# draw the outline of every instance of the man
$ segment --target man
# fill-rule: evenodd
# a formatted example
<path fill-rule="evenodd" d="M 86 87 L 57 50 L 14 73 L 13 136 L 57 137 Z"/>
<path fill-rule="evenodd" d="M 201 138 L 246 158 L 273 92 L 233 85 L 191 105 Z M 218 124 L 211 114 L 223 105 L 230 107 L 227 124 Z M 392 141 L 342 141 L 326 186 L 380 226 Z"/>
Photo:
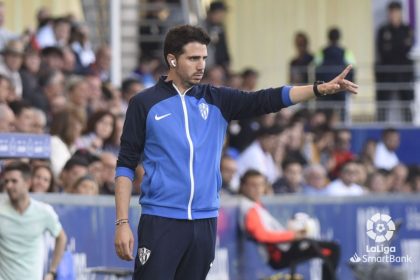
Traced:
<path fill-rule="evenodd" d="M 15 115 L 8 105 L 6 104 L 0 104 L 0 133 L 2 133 L 15 132 Z"/>
<path fill-rule="evenodd" d="M 16 97 L 21 98 L 22 96 L 22 80 L 21 75 L 19 72 L 23 62 L 24 50 L 24 46 L 22 42 L 18 40 L 11 40 L 6 45 L 2 52 L 3 59 L 0 64 L 0 74 L 8 78 L 11 82 L 15 89 Z"/>
<path fill-rule="evenodd" d="M 347 161 L 342 167 L 339 174 L 338 178 L 327 185 L 325 191 L 325 195 L 336 196 L 355 196 L 362 195 L 366 193 L 366 191 L 363 186 L 361 186 L 356 183 L 357 179 L 358 169 L 358 163 L 354 161 Z"/>
<path fill-rule="evenodd" d="M 409 56 L 410 51 L 414 43 L 414 33 L 412 28 L 403 22 L 402 9 L 401 2 L 389 2 L 388 9 L 388 21 L 380 27 L 377 34 L 376 45 L 378 56 L 376 75 L 378 85 L 377 89 L 376 100 L 379 102 L 377 106 L 378 110 L 377 115 L 379 121 L 390 120 L 390 111 L 395 104 L 395 99 L 406 102 L 401 104 L 402 108 L 401 112 L 405 121 L 411 121 L 411 112 L 408 103 L 414 99 L 414 92 L 412 86 L 407 86 L 414 81 L 414 74 L 413 63 Z M 386 107 L 381 103 L 385 101 L 392 102 L 391 107 Z"/>
<path fill-rule="evenodd" d="M 157 84 L 132 98 L 128 108 L 121 140 L 121 146 L 116 171 L 116 215 L 115 248 L 119 257 L 125 260 L 133 260 L 132 254 L 134 241 L 132 232 L 129 226 L 128 211 L 134 171 L 141 159 L 145 172 L 141 188 L 140 203 L 142 207 L 142 214 L 138 231 L 139 243 L 135 265 L 134 279 L 205 279 L 215 255 L 216 226 L 219 204 L 218 192 L 221 186 L 220 161 L 226 128 L 230 120 L 251 117 L 277 111 L 286 106 L 314 98 L 314 89 L 319 94 L 331 94 L 344 90 L 356 92 L 358 86 L 344 79 L 351 68 L 350 66 L 332 81 L 316 86 L 286 87 L 262 90 L 257 93 L 246 93 L 234 89 L 213 87 L 209 85 L 199 85 L 205 69 L 209 36 L 200 28 L 187 25 L 172 28 L 166 36 L 164 44 L 164 57 L 169 69 L 168 76 L 162 77 Z"/>
<path fill-rule="evenodd" d="M 24 100 L 20 100 L 18 101 L 14 101 L 10 103 L 10 107 L 13 111 L 15 116 L 15 123 L 16 132 L 23 133 L 32 133 L 34 128 L 33 129 L 34 119 L 34 114 L 32 106 Z"/>
<path fill-rule="evenodd" d="M 397 165 L 398 165 L 399 161 L 396 151 L 400 145 L 400 135 L 398 131 L 394 128 L 386 128 L 382 133 L 382 141 L 377 144 L 375 151 L 373 162 L 377 169 L 384 169 L 389 171 Z"/>
<path fill-rule="evenodd" d="M 18 161 L 14 161 L 5 166 L 3 173 L 3 182 L 9 198 L 6 202 L 0 204 L 0 279 L 6 280 L 23 279 L 42 279 L 43 269 L 43 257 L 39 255 L 42 250 L 44 232 L 48 231 L 51 235 L 55 237 L 55 246 L 49 270 L 43 279 L 48 280 L 55 279 L 57 267 L 63 254 L 65 247 L 67 238 L 56 214 L 51 206 L 30 198 L 29 193 L 31 174 L 30 168 L 28 164 Z"/>
<path fill-rule="evenodd" d="M 242 194 L 240 208 L 240 224 L 243 231 L 254 240 L 268 252 L 268 262 L 273 269 L 281 269 L 297 263 L 306 261 L 310 259 L 320 257 L 324 262 L 322 272 L 322 279 L 335 279 L 335 271 L 339 262 L 339 245 L 334 242 L 324 241 L 319 241 L 306 238 L 307 232 L 306 227 L 297 227 L 293 229 L 285 229 L 266 209 L 261 203 L 261 198 L 265 192 L 267 185 L 267 180 L 261 173 L 255 170 L 250 170 L 241 177 L 240 195 Z"/>
<path fill-rule="evenodd" d="M 273 183 L 273 187 L 274 193 L 278 194 L 297 193 L 302 193 L 304 184 L 302 173 L 303 169 L 302 163 L 297 159 L 291 158 L 290 159 L 286 159 L 282 162 L 282 166 L 283 176 Z"/>

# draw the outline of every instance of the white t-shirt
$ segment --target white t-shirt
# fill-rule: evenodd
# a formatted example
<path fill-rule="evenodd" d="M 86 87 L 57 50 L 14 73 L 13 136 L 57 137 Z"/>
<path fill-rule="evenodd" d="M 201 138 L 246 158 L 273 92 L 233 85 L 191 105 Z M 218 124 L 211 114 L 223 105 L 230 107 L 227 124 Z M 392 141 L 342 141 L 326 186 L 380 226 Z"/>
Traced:
<path fill-rule="evenodd" d="M 350 185 L 345 185 L 341 179 L 336 179 L 326 186 L 325 190 L 325 194 L 327 195 L 336 196 L 353 196 L 362 195 L 366 193 L 366 192 L 363 187 L 359 185 L 354 183 Z"/>
<path fill-rule="evenodd" d="M 9 200 L 0 202 L 0 279 L 5 280 L 28 279 L 38 280 L 42 279 L 43 267 L 43 263 L 44 259 L 42 253 L 44 251 L 43 236 L 44 232 L 48 231 L 52 236 L 57 237 L 62 229 L 57 215 L 50 205 L 31 199 L 30 204 L 22 215 L 14 209 Z"/>
<path fill-rule="evenodd" d="M 381 143 L 378 143 L 375 151 L 374 160 L 374 164 L 376 168 L 381 169 L 390 170 L 394 167 L 399 163 L 399 160 L 395 152 L 393 151 L 388 150 L 384 143 L 380 142 Z"/>

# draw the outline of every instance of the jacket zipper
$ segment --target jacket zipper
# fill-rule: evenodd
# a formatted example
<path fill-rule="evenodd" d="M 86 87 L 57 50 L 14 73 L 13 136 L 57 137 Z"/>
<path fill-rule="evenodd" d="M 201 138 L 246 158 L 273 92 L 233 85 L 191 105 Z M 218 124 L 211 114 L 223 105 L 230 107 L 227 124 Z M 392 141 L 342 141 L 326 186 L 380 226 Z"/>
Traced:
<path fill-rule="evenodd" d="M 191 185 L 190 190 L 190 196 L 188 204 L 188 219 L 192 221 L 192 203 L 194 195 L 195 189 L 195 183 L 193 170 L 194 148 L 189 129 L 188 113 L 185 100 L 185 96 L 188 90 L 190 89 L 188 89 L 183 93 L 185 94 L 181 94 L 177 87 L 173 84 L 174 87 L 177 91 L 181 98 L 184 116 L 185 128 L 186 135 L 189 146 L 190 151 L 189 162 L 190 184 Z"/>

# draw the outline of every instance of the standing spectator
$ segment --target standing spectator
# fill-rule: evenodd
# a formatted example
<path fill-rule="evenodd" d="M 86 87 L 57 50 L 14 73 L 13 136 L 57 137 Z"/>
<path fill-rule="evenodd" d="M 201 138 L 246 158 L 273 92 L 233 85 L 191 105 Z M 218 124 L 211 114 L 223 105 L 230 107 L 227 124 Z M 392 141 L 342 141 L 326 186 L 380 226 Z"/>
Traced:
<path fill-rule="evenodd" d="M 403 106 L 403 119 L 407 121 L 411 121 L 411 114 L 408 103 L 414 99 L 414 94 L 412 86 L 407 84 L 413 82 L 414 76 L 413 62 L 409 57 L 410 51 L 414 43 L 414 35 L 411 27 L 402 22 L 402 7 L 400 2 L 391 2 L 388 6 L 388 22 L 381 26 L 378 31 L 376 45 L 377 45 L 378 59 L 377 63 L 376 78 L 378 83 L 385 83 L 383 84 L 378 84 L 378 90 L 376 96 L 377 102 L 390 101 L 394 99 L 407 102 Z M 383 121 L 389 119 L 386 115 L 390 108 L 386 108 L 382 104 L 378 104 L 378 120 Z M 391 84 L 397 87 L 390 87 Z"/>
<path fill-rule="evenodd" d="M 251 92 L 256 90 L 259 76 L 259 73 L 254 69 L 250 68 L 246 68 L 242 73 L 241 75 L 242 77 L 242 81 L 241 90 Z"/>
<path fill-rule="evenodd" d="M 295 58 L 292 59 L 289 65 L 290 77 L 290 84 L 307 84 L 309 81 L 309 73 L 308 75 L 309 66 L 313 61 L 314 57 L 309 51 L 309 40 L 306 34 L 302 32 L 298 32 L 295 36 L 294 42 L 297 53 Z"/>
<path fill-rule="evenodd" d="M 396 151 L 400 144 L 400 134 L 396 129 L 392 128 L 387 128 L 382 133 L 382 140 L 377 144 L 374 156 L 374 164 L 376 168 L 380 169 L 384 169 L 389 171 L 396 166 L 399 162 L 398 155 L 397 157 Z"/>
<path fill-rule="evenodd" d="M 17 98 L 22 98 L 22 79 L 19 71 L 21 67 L 23 62 L 24 50 L 24 46 L 20 41 L 16 40 L 10 40 L 6 45 L 3 50 L 2 54 L 3 56 L 3 60 L 0 64 L 0 73 L 10 79 L 14 87 Z"/>
<path fill-rule="evenodd" d="M 29 165 L 25 163 L 17 161 L 13 161 L 4 168 L 3 174 L 4 186 L 10 199 L 0 205 L 0 238 L 0 279 L 40 279 L 50 280 L 55 279 L 58 265 L 64 252 L 67 238 L 57 215 L 51 206 L 33 199 L 28 194 L 31 178 L 31 174 Z M 53 252 L 51 263 L 47 275 L 42 279 L 43 269 L 43 257 L 39 255 L 43 245 L 43 237 L 47 230 L 55 239 L 55 246 Z"/>
<path fill-rule="evenodd" d="M 327 185 L 326 190 L 326 195 L 341 196 L 345 196 L 362 195 L 366 193 L 363 187 L 357 184 L 356 184 L 358 168 L 357 164 L 353 161 L 349 161 L 344 164 L 341 169 L 339 174 L 339 178 L 338 178 Z"/>
<path fill-rule="evenodd" d="M 217 65 L 221 66 L 228 72 L 230 65 L 230 58 L 226 36 L 225 31 L 223 24 L 226 14 L 227 8 L 225 4 L 221 1 L 215 1 L 210 4 L 207 14 L 207 17 L 204 23 L 204 28 L 208 33 L 211 39 L 211 42 L 208 47 L 208 56 L 206 62 L 208 68 Z"/>
<path fill-rule="evenodd" d="M 86 24 L 79 24 L 72 27 L 71 34 L 71 42 L 70 44 L 72 49 L 76 55 L 76 73 L 81 74 L 85 73 L 87 69 L 90 64 L 94 63 L 95 59 L 95 54 L 92 48 L 91 43 L 89 39 L 89 30 Z"/>
<path fill-rule="evenodd" d="M 3 49 L 10 40 L 17 39 L 18 36 L 12 32 L 4 28 L 5 16 L 6 12 L 5 5 L 3 1 L 1 1 L 0 4 L 0 51 L 4 50 Z"/>
<path fill-rule="evenodd" d="M 334 27 L 328 31 L 328 45 L 315 57 L 316 71 L 316 79 L 319 81 L 327 81 L 336 76 L 345 65 L 355 64 L 354 56 L 350 50 L 341 46 L 340 43 L 341 33 L 338 28 Z M 341 120 L 345 116 L 345 111 L 346 91 L 333 96 L 328 95 L 317 99 L 321 105 L 324 100 L 328 102 L 324 105 L 329 105 L 328 101 L 335 101 L 334 106 L 339 108 L 341 112 Z M 349 74 L 348 79 L 353 82 L 354 76 L 354 69 Z"/>

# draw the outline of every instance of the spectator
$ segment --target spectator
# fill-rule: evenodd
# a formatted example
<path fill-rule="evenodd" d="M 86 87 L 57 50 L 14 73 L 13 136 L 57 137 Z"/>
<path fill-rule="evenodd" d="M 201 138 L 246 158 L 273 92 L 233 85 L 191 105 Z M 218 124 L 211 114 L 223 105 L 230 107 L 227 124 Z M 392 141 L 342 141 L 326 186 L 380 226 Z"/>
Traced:
<path fill-rule="evenodd" d="M 122 112 L 126 112 L 128 105 L 129 102 L 131 98 L 144 89 L 144 87 L 142 83 L 138 80 L 133 78 L 126 78 L 122 83 L 121 89 L 122 101 Z"/>
<path fill-rule="evenodd" d="M 47 123 L 50 124 L 52 115 L 63 109 L 62 106 L 57 106 L 56 102 L 61 98 L 64 97 L 64 86 L 65 80 L 64 76 L 61 71 L 57 70 L 48 70 L 41 75 L 39 79 L 39 84 L 40 86 L 39 91 L 35 92 L 32 97 L 27 100 L 35 107 L 40 109 L 46 113 L 47 117 Z"/>
<path fill-rule="evenodd" d="M 309 84 L 309 73 L 308 75 L 309 65 L 313 62 L 314 57 L 309 51 L 309 40 L 306 34 L 302 32 L 298 32 L 295 36 L 294 42 L 297 53 L 295 58 L 292 59 L 289 65 L 290 77 L 290 84 Z"/>
<path fill-rule="evenodd" d="M 400 144 L 400 134 L 395 128 L 389 128 L 382 131 L 382 140 L 377 144 L 375 152 L 374 160 L 374 164 L 376 168 L 380 169 L 384 169 L 389 171 L 399 163 L 399 160 L 396 151 Z"/>
<path fill-rule="evenodd" d="M 302 173 L 303 167 L 300 161 L 292 158 L 293 159 L 287 159 L 283 161 L 282 166 L 283 176 L 276 181 L 273 185 L 273 189 L 275 194 L 297 193 L 301 193 L 303 190 L 303 178 Z"/>
<path fill-rule="evenodd" d="M 16 97 L 21 99 L 22 95 L 22 80 L 21 76 L 19 72 L 23 62 L 24 50 L 24 46 L 20 41 L 16 40 L 12 40 L 7 43 L 2 52 L 3 57 L 3 61 L 1 61 L 0 66 L 0 73 L 8 78 L 11 82 L 15 89 Z"/>
<path fill-rule="evenodd" d="M 6 77 L 5 76 L 0 74 L 0 104 L 4 104 L 10 101 L 10 94 L 11 96 L 10 90 L 11 92 L 10 87 L 11 87 L 10 80 Z"/>
<path fill-rule="evenodd" d="M 45 72 L 52 70 L 57 70 L 62 71 L 64 67 L 64 56 L 63 52 L 61 48 L 55 47 L 47 47 L 42 49 L 41 54 L 41 75 Z"/>
<path fill-rule="evenodd" d="M 244 70 L 241 75 L 242 79 L 242 82 L 241 89 L 245 91 L 251 92 L 256 90 L 259 76 L 258 72 L 254 69 L 250 68 L 248 68 Z"/>
<path fill-rule="evenodd" d="M 15 116 L 15 120 L 14 124 L 15 126 L 16 132 L 23 133 L 32 133 L 33 131 L 33 118 L 34 112 L 32 107 L 30 104 L 23 100 L 19 101 L 15 101 L 11 103 L 10 102 L 10 107 L 13 111 Z"/>
<path fill-rule="evenodd" d="M 390 120 L 389 113 L 392 107 L 385 107 L 381 102 L 394 100 L 391 104 L 395 104 L 395 99 L 407 103 L 401 103 L 402 107 L 403 120 L 410 121 L 412 117 L 409 104 L 414 98 L 414 94 L 412 86 L 408 86 L 407 83 L 412 83 L 414 79 L 414 72 L 413 63 L 409 56 L 410 51 L 414 43 L 414 34 L 413 29 L 402 21 L 402 6 L 400 2 L 389 2 L 388 9 L 388 21 L 379 28 L 376 41 L 377 51 L 377 62 L 376 77 L 378 84 L 376 98 L 378 102 L 377 108 L 378 120 L 381 121 Z M 397 87 L 390 87 L 391 84 Z"/>
<path fill-rule="evenodd" d="M 281 269 L 297 263 L 306 261 L 310 259 L 319 257 L 323 260 L 322 279 L 335 279 L 335 272 L 339 262 L 340 250 L 339 245 L 334 242 L 328 241 L 320 241 L 307 238 L 307 231 L 305 228 L 286 230 L 266 209 L 261 203 L 261 198 L 267 183 L 263 175 L 256 170 L 250 170 L 244 174 L 241 180 L 240 195 L 241 193 L 240 216 L 240 223 L 242 230 L 262 247 L 268 254 L 268 262 L 273 269 Z"/>
<path fill-rule="evenodd" d="M 388 186 L 386 170 L 385 172 L 381 171 L 375 171 L 368 176 L 367 183 L 367 189 L 372 193 L 387 193 L 390 191 Z"/>
<path fill-rule="evenodd" d="M 0 104 L 0 133 L 4 133 L 13 132 L 15 131 L 15 115 L 8 105 L 4 104 Z"/>
<path fill-rule="evenodd" d="M 326 170 L 323 166 L 318 164 L 319 165 L 311 165 L 304 169 L 304 175 L 305 183 L 303 189 L 303 194 L 308 195 L 324 196 L 328 193 L 326 191 L 326 187 L 328 183 L 328 179 Z"/>
<path fill-rule="evenodd" d="M 311 164 L 320 164 L 327 168 L 331 161 L 331 157 L 334 147 L 334 133 L 332 129 L 326 128 L 320 128 L 315 131 L 309 142 L 305 148 L 305 153 L 307 161 Z"/>
<path fill-rule="evenodd" d="M 222 156 L 221 161 L 221 172 L 222 180 L 221 193 L 229 194 L 233 194 L 237 193 L 239 185 L 238 187 L 237 182 L 238 182 L 237 173 L 237 164 L 235 160 L 230 156 L 226 154 Z"/>
<path fill-rule="evenodd" d="M 85 73 L 87 69 L 90 64 L 94 63 L 95 59 L 95 54 L 92 48 L 91 43 L 89 39 L 89 30 L 87 24 L 79 24 L 73 26 L 71 30 L 71 42 L 70 44 L 72 49 L 76 55 L 76 59 L 77 63 L 76 72 L 77 74 L 81 74 Z"/>
<path fill-rule="evenodd" d="M 74 193 L 78 194 L 87 195 L 98 195 L 99 193 L 99 186 L 98 184 L 93 177 L 89 175 L 85 175 L 77 179 L 73 187 Z"/>
<path fill-rule="evenodd" d="M 42 134 L 46 133 L 47 122 L 47 118 L 45 112 L 41 110 L 36 108 L 32 108 L 33 117 L 32 124 L 32 128 L 31 132 L 35 134 Z"/>
<path fill-rule="evenodd" d="M 76 66 L 77 61 L 76 60 L 76 56 L 72 49 L 68 46 L 63 46 L 65 47 L 61 47 L 63 54 L 63 65 L 62 69 L 63 73 L 67 76 L 73 75 L 75 73 L 77 64 Z"/>
<path fill-rule="evenodd" d="M 75 142 L 80 136 L 85 123 L 84 115 L 77 110 L 69 108 L 64 111 L 58 113 L 54 115 L 50 130 L 51 138 L 51 155 L 53 155 L 51 158 L 52 169 L 55 176 L 58 176 L 66 162 L 71 158 L 71 156 L 75 151 Z"/>
<path fill-rule="evenodd" d="M 221 1 L 215 1 L 211 3 L 207 12 L 207 17 L 203 25 L 204 28 L 208 33 L 211 39 L 210 43 L 207 50 L 208 52 L 208 56 L 206 61 L 208 69 L 216 65 L 222 66 L 226 70 L 228 70 L 230 66 L 230 57 L 225 33 L 225 29 L 223 25 L 224 20 L 226 15 L 227 8 L 225 4 Z"/>
<path fill-rule="evenodd" d="M 139 62 L 137 68 L 131 74 L 133 78 L 138 80 L 138 81 L 144 85 L 144 88 L 148 88 L 154 85 L 155 85 L 156 81 L 154 74 L 157 70 L 158 69 L 160 64 L 161 64 L 160 60 L 156 57 L 148 55 L 142 55 L 139 60 Z"/>
<path fill-rule="evenodd" d="M 101 179 L 102 183 L 102 185 L 100 189 L 100 193 L 103 194 L 112 194 L 112 196 L 115 192 L 115 171 L 117 159 L 116 155 L 113 154 L 108 152 L 103 152 L 100 157 L 103 166 Z"/>
<path fill-rule="evenodd" d="M 70 104 L 76 108 L 86 113 L 88 108 L 88 104 L 89 86 L 83 76 L 72 76 L 67 80 L 66 87 L 66 95 Z"/>
<path fill-rule="evenodd" d="M 389 172 L 388 180 L 391 192 L 394 192 L 407 193 L 411 192 L 411 188 L 407 186 L 409 171 L 406 165 L 399 163 L 391 169 L 390 174 Z"/>
<path fill-rule="evenodd" d="M 267 178 L 270 183 L 274 183 L 279 175 L 279 170 L 273 158 L 272 153 L 275 149 L 277 137 L 282 131 L 282 129 L 278 127 L 271 127 L 269 128 L 261 128 L 258 133 L 257 139 L 246 149 L 241 154 L 238 160 L 238 172 L 241 176 L 249 169 L 253 169 L 257 170 L 267 177 Z"/>
<path fill-rule="evenodd" d="M 357 164 L 353 161 L 348 161 L 343 165 L 339 174 L 339 178 L 336 179 L 326 186 L 326 195 L 339 196 L 349 196 L 362 195 L 366 193 L 363 187 L 357 184 L 356 184 L 358 168 Z"/>
<path fill-rule="evenodd" d="M 58 265 L 64 252 L 67 238 L 57 215 L 51 206 L 31 198 L 28 193 L 30 185 L 31 174 L 29 165 L 25 163 L 17 161 L 13 161 L 6 166 L 3 173 L 4 185 L 9 198 L 6 202 L 0 204 L 0 224 L 5 225 L 0 227 L 0 270 L 0 279 L 42 279 L 43 269 L 43 258 L 40 254 L 40 250 L 43 246 L 43 240 L 44 234 L 47 230 L 55 239 L 55 243 L 52 258 L 47 275 L 45 275 L 45 280 L 55 279 Z"/>
<path fill-rule="evenodd" d="M 17 39 L 18 36 L 12 32 L 4 28 L 5 17 L 6 13 L 5 5 L 3 1 L 1 1 L 0 4 L 0 51 L 4 50 L 3 49 L 10 40 Z"/>
<path fill-rule="evenodd" d="M 66 162 L 61 172 L 59 177 L 61 184 L 60 191 L 67 193 L 74 193 L 75 191 L 74 187 L 77 180 L 82 177 L 88 175 L 88 166 L 89 164 L 86 158 L 79 156 L 73 156 Z"/>
<path fill-rule="evenodd" d="M 95 62 L 90 65 L 88 71 L 92 74 L 98 76 L 101 80 L 102 82 L 106 82 L 110 80 L 110 72 L 111 54 L 111 50 L 109 46 L 105 45 L 102 45 L 97 49 L 96 54 L 96 58 Z"/>
<path fill-rule="evenodd" d="M 49 193 L 54 192 L 56 191 L 55 187 L 55 183 L 54 176 L 51 169 L 48 165 L 38 165 L 33 169 L 31 179 L 30 191 L 36 193 Z"/>
<path fill-rule="evenodd" d="M 20 70 L 20 73 L 22 81 L 22 97 L 27 100 L 32 100 L 37 97 L 32 96 L 36 94 L 39 89 L 39 82 L 38 82 L 41 60 L 38 51 L 31 49 L 27 49 L 24 55 L 23 64 Z"/>
<path fill-rule="evenodd" d="M 364 144 L 361 153 L 359 157 L 360 162 L 363 164 L 369 174 L 375 171 L 376 169 L 374 165 L 374 160 L 377 143 L 377 141 L 373 139 L 368 139 Z"/>
<path fill-rule="evenodd" d="M 342 166 L 347 162 L 355 159 L 355 155 L 351 151 L 351 139 L 352 135 L 350 129 L 340 129 L 335 132 L 335 147 L 332 153 L 332 157 L 328 167 L 329 167 L 330 178 L 337 178 L 339 172 Z"/>
<path fill-rule="evenodd" d="M 100 153 L 103 149 L 105 144 L 109 143 L 113 138 L 115 131 L 116 120 L 114 115 L 108 111 L 98 111 L 89 117 L 86 128 L 83 135 L 76 142 L 76 147 L 79 149 L 88 149 L 92 153 Z"/>
<path fill-rule="evenodd" d="M 227 81 L 226 85 L 229 87 L 236 89 L 240 89 L 243 82 L 241 74 L 237 73 L 231 73 L 233 72 L 229 73 L 228 74 Z"/>
<path fill-rule="evenodd" d="M 335 27 L 328 30 L 328 45 L 315 57 L 316 71 L 316 80 L 321 81 L 328 81 L 339 73 L 343 67 L 350 64 L 355 65 L 355 60 L 351 51 L 341 46 L 340 45 L 341 31 Z M 321 97 L 316 100 L 321 104 L 324 101 L 335 101 L 334 106 L 340 108 L 338 109 L 343 110 L 343 114 L 341 114 L 341 119 L 344 116 L 344 108 L 346 97 L 346 92 L 342 92 L 336 95 L 330 95 Z M 354 70 L 351 70 L 347 77 L 352 82 L 354 79 Z"/>
<path fill-rule="evenodd" d="M 223 67 L 217 65 L 212 67 L 211 67 L 206 71 L 205 76 L 203 79 L 203 83 L 207 83 L 211 84 L 216 87 L 220 87 L 225 85 L 225 71 Z"/>

